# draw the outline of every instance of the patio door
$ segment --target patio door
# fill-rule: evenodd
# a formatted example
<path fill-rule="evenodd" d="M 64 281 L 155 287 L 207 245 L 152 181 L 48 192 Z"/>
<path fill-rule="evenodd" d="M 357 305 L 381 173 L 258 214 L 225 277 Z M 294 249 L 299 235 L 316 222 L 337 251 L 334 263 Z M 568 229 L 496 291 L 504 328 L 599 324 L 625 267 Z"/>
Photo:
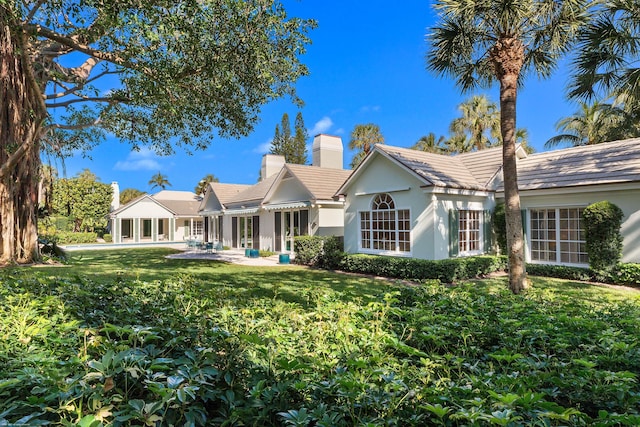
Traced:
<path fill-rule="evenodd" d="M 301 210 L 297 211 L 285 211 L 280 214 L 278 211 L 275 216 L 276 220 L 276 251 L 290 252 L 294 252 L 294 240 L 296 236 L 307 235 L 308 233 L 308 210 Z M 281 224 L 279 229 L 278 219 L 279 215 L 281 218 Z"/>

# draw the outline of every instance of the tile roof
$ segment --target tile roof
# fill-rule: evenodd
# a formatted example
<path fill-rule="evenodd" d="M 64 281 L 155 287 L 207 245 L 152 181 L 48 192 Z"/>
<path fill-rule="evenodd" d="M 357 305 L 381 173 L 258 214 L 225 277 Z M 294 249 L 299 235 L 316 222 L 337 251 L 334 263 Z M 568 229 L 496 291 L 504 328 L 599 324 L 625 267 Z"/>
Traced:
<path fill-rule="evenodd" d="M 487 190 L 486 184 L 492 174 L 489 166 L 499 168 L 501 161 L 501 151 L 493 149 L 470 153 L 466 155 L 451 156 L 424 152 L 411 149 L 379 144 L 376 148 L 397 161 L 421 177 L 426 183 L 434 186 L 478 190 Z M 496 162 L 495 157 L 500 159 Z"/>
<path fill-rule="evenodd" d="M 292 164 L 286 164 L 285 167 L 310 193 L 313 200 L 331 200 L 337 191 L 347 179 L 353 171 L 340 169 L 323 168 L 315 166 Z"/>
<path fill-rule="evenodd" d="M 600 144 L 576 147 L 533 154 L 518 161 L 518 185 L 520 190 L 527 190 L 557 188 L 590 185 L 635 182 L 640 181 L 640 138 L 624 140 Z M 495 188 L 499 191 L 503 190 L 501 173 L 497 178 Z"/>
<path fill-rule="evenodd" d="M 243 205 L 250 206 L 254 206 L 259 205 L 273 184 L 278 175 L 275 174 L 251 186 L 232 197 L 226 203 L 227 207 L 231 206 L 238 207 Z"/>
<path fill-rule="evenodd" d="M 251 187 L 251 185 L 243 184 L 232 184 L 220 183 L 214 182 L 216 183 L 210 183 L 210 187 L 214 192 L 218 200 L 222 205 L 226 205 L 230 201 L 237 195 Z"/>

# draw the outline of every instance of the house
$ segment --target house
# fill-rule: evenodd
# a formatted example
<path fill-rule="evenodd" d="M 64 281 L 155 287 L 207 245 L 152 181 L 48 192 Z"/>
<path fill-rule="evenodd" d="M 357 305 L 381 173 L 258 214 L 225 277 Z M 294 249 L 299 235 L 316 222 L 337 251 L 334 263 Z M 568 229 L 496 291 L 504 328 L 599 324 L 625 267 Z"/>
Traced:
<path fill-rule="evenodd" d="M 453 156 L 434 154 L 385 145 L 376 145 L 360 165 L 337 192 L 337 198 L 345 203 L 344 243 L 346 252 L 404 256 L 427 259 L 439 259 L 493 252 L 491 214 L 497 203 L 504 201 L 501 147 Z M 591 203 L 607 200 L 619 206 L 625 214 L 622 230 L 624 240 L 623 261 L 640 263 L 640 139 L 626 140 L 528 155 L 520 147 L 517 152 L 521 203 L 523 215 L 526 261 L 583 266 L 588 263 L 581 223 L 581 211 Z"/>
<path fill-rule="evenodd" d="M 203 240 L 204 234 L 204 223 L 198 212 L 202 198 L 191 192 L 163 190 L 154 195 L 146 194 L 114 210 L 110 214 L 113 243 L 134 243 L 164 241 L 181 241 L 191 238 Z"/>
<path fill-rule="evenodd" d="M 334 200 L 333 196 L 352 171 L 343 169 L 343 150 L 341 138 L 328 135 L 316 135 L 312 148 L 312 165 L 286 164 L 282 156 L 268 154 L 263 157 L 261 172 L 262 180 L 255 185 L 247 186 L 213 183 L 209 186 L 201 204 L 200 213 L 205 219 L 206 239 L 210 241 L 219 241 L 232 248 L 245 248 L 262 249 L 280 252 L 293 252 L 293 237 L 301 235 L 342 235 L 344 224 L 343 202 Z"/>

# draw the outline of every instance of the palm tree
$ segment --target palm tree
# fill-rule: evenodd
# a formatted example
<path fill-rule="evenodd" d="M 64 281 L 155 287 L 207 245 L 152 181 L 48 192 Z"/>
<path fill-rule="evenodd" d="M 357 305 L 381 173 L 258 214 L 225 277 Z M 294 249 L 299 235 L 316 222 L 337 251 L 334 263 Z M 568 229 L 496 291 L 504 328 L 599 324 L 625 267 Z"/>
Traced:
<path fill-rule="evenodd" d="M 458 109 L 462 112 L 462 116 L 453 120 L 450 126 L 450 130 L 454 136 L 469 136 L 470 144 L 469 145 L 470 149 L 482 150 L 495 144 L 495 138 L 492 140 L 489 136 L 498 136 L 500 127 L 500 117 L 497 105 L 489 100 L 485 95 L 477 95 L 458 105 Z"/>
<path fill-rule="evenodd" d="M 215 182 L 219 182 L 219 179 L 213 175 L 212 174 L 208 174 L 201 180 L 199 182 L 194 191 L 198 195 L 204 195 L 208 187 L 209 183 Z"/>
<path fill-rule="evenodd" d="M 351 163 L 352 170 L 356 168 L 373 147 L 376 144 L 384 144 L 384 138 L 378 125 L 371 123 L 368 124 L 360 124 L 355 126 L 351 134 L 351 139 L 349 143 L 349 148 L 352 150 L 358 150 Z"/>
<path fill-rule="evenodd" d="M 551 138 L 545 143 L 545 147 L 549 148 L 564 144 L 572 146 L 589 145 L 635 136 L 633 131 L 632 118 L 621 108 L 595 101 L 591 104 L 580 102 L 580 110 L 569 117 L 561 119 L 556 125 L 556 130 L 563 133 Z"/>
<path fill-rule="evenodd" d="M 640 69 L 638 65 L 640 58 L 640 20 L 640 3 L 636 1 L 604 0 L 595 11 L 593 20 L 589 25 L 584 27 L 579 36 L 578 51 L 573 64 L 574 72 L 570 86 L 569 96 L 576 99 L 613 98 L 616 105 L 622 105 L 627 112 L 636 114 L 640 106 Z"/>
<path fill-rule="evenodd" d="M 465 92 L 480 86 L 487 87 L 497 81 L 500 88 L 500 126 L 503 145 L 503 167 L 509 264 L 509 288 L 516 294 L 527 287 L 521 214 L 517 177 L 515 134 L 516 130 L 516 101 L 518 89 L 528 72 L 534 72 L 540 77 L 549 77 L 559 57 L 569 49 L 577 31 L 587 18 L 587 0 L 518 0 L 514 1 L 498 0 L 436 0 L 435 7 L 439 13 L 440 21 L 427 36 L 431 47 L 427 55 L 427 67 L 438 74 L 455 78 L 457 85 Z"/>
<path fill-rule="evenodd" d="M 151 187 L 151 189 L 158 187 L 163 190 L 165 190 L 167 186 L 171 186 L 170 182 L 168 180 L 166 175 L 164 175 L 160 172 L 158 172 L 158 173 L 152 176 L 148 183 Z"/>
<path fill-rule="evenodd" d="M 445 153 L 447 149 L 445 145 L 445 137 L 441 136 L 436 140 L 436 135 L 432 132 L 427 135 L 421 137 L 411 148 L 415 150 L 439 154 Z"/>
<path fill-rule="evenodd" d="M 145 194 L 145 193 L 139 190 L 132 188 L 127 188 L 120 192 L 120 197 L 119 199 L 120 205 L 124 205 L 137 198 Z"/>

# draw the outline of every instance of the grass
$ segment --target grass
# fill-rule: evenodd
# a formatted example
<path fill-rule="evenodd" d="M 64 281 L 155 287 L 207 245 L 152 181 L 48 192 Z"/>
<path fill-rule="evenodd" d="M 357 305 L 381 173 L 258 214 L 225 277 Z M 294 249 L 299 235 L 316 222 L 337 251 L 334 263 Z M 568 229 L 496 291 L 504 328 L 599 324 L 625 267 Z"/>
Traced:
<path fill-rule="evenodd" d="M 300 426 L 451 425 L 638 425 L 640 354 L 640 295 L 637 291 L 533 277 L 533 288 L 523 296 L 510 295 L 502 278 L 475 281 L 451 288 L 433 285 L 413 286 L 293 266 L 273 268 L 241 266 L 202 260 L 166 259 L 171 250 L 155 248 L 112 251 L 73 252 L 68 265 L 8 268 L 0 272 L 0 425 L 30 424 L 69 425 L 295 425 Z"/>

